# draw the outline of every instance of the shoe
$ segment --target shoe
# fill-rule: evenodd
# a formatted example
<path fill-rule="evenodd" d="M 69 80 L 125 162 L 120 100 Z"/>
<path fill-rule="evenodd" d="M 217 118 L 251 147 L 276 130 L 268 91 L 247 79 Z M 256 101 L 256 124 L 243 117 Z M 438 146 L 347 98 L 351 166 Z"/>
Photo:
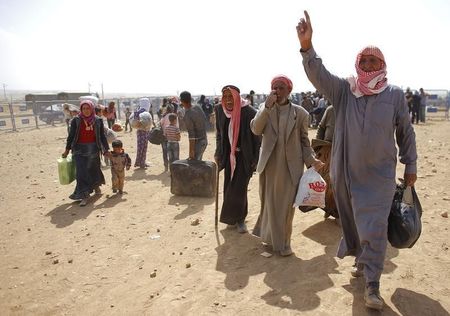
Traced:
<path fill-rule="evenodd" d="M 121 190 L 118 191 L 119 194 L 123 194 L 123 191 Z"/>
<path fill-rule="evenodd" d="M 84 199 L 82 199 L 79 204 L 80 207 L 86 206 L 88 202 L 88 199 L 86 198 Z"/>
<path fill-rule="evenodd" d="M 238 233 L 244 234 L 242 233 L 247 233 L 248 231 L 247 227 L 244 222 L 240 222 L 242 223 L 237 223 L 236 225 Z"/>
<path fill-rule="evenodd" d="M 365 302 L 365 306 L 371 309 L 380 310 L 382 310 L 384 305 L 384 301 L 380 294 L 379 290 L 379 286 L 374 286 L 368 285 L 365 290 L 364 297 Z"/>
<path fill-rule="evenodd" d="M 95 194 L 98 194 L 96 195 L 101 194 L 101 190 L 100 187 L 96 187 L 94 190 Z"/>
<path fill-rule="evenodd" d="M 232 225 L 228 224 L 226 228 L 228 229 L 232 229 L 236 228 L 236 224 L 234 225 Z"/>
<path fill-rule="evenodd" d="M 280 251 L 280 255 L 284 257 L 286 257 L 292 255 L 294 253 L 289 245 L 288 247 L 287 247 L 283 250 Z"/>
<path fill-rule="evenodd" d="M 117 192 L 117 189 L 113 189 L 112 192 L 115 193 Z"/>
<path fill-rule="evenodd" d="M 355 263 L 352 268 L 351 275 L 356 278 L 364 276 L 364 264 L 359 263 Z"/>

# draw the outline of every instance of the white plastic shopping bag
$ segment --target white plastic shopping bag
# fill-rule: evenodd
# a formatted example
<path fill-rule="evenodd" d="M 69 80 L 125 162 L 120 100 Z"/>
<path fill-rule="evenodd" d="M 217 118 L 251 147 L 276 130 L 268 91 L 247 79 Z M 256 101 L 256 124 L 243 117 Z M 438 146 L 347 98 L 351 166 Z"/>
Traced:
<path fill-rule="evenodd" d="M 150 113 L 148 112 L 144 112 L 139 114 L 139 119 L 143 128 L 148 130 L 149 129 L 151 128 L 152 122 L 152 118 Z"/>
<path fill-rule="evenodd" d="M 319 173 L 312 167 L 307 169 L 301 178 L 298 189 L 294 204 L 294 207 L 303 206 L 313 206 L 322 208 L 325 207 L 325 203 L 326 183 Z"/>
<path fill-rule="evenodd" d="M 112 144 L 113 141 L 117 139 L 117 135 L 112 129 L 105 127 L 105 135 L 108 143 L 111 144 Z"/>

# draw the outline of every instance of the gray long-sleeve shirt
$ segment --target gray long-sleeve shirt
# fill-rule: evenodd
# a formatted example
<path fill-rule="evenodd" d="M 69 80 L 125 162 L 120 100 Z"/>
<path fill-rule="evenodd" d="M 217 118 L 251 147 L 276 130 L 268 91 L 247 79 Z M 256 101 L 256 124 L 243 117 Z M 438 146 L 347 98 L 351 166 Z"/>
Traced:
<path fill-rule="evenodd" d="M 202 109 L 198 106 L 193 106 L 189 109 L 186 109 L 183 119 L 185 123 L 186 128 L 188 132 L 188 136 L 190 140 L 195 140 L 202 139 L 206 138 L 206 118 L 204 113 Z"/>

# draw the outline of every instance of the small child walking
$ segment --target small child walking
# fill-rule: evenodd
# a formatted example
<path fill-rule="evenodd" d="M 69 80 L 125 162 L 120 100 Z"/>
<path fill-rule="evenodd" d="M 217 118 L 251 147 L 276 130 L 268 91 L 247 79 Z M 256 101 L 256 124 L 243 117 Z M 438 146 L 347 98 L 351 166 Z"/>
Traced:
<path fill-rule="evenodd" d="M 181 135 L 180 134 L 180 130 L 177 124 L 178 119 L 176 114 L 172 113 L 168 115 L 170 124 L 164 128 L 163 132 L 166 137 L 167 141 L 167 151 L 169 163 L 170 165 L 174 161 L 179 159 L 179 143 Z"/>
<path fill-rule="evenodd" d="M 125 131 L 127 131 L 127 126 L 129 126 L 130 130 L 130 132 L 132 132 L 132 128 L 130 122 L 130 117 L 132 113 L 130 110 L 130 107 L 126 107 L 125 118 L 126 119 L 125 124 Z"/>
<path fill-rule="evenodd" d="M 125 174 L 125 167 L 128 171 L 131 166 L 131 160 L 128 154 L 123 151 L 123 145 L 122 141 L 118 140 L 114 140 L 112 143 L 113 152 L 112 150 L 110 160 L 111 165 L 112 185 L 113 193 L 117 192 L 122 195 L 123 191 Z"/>

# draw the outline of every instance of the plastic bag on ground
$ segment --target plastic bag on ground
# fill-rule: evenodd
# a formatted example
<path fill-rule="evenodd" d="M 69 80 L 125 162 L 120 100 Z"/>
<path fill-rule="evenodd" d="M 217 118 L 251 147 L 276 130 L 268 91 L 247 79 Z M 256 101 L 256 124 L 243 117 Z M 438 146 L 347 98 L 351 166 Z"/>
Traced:
<path fill-rule="evenodd" d="M 307 169 L 301 178 L 293 207 L 304 206 L 313 206 L 322 208 L 325 207 L 326 182 L 321 176 L 313 167 Z"/>
<path fill-rule="evenodd" d="M 115 121 L 117 122 L 113 124 L 111 129 L 115 132 L 119 132 L 123 130 L 123 127 L 120 121 Z"/>

